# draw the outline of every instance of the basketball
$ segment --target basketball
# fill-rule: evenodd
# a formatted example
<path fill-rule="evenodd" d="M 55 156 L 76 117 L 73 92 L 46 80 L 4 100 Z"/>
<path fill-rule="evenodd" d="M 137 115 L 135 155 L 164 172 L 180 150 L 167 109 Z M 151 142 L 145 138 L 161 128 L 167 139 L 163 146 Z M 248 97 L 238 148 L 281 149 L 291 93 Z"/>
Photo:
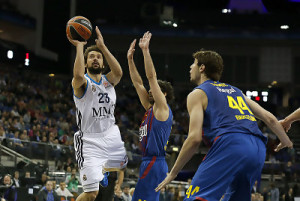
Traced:
<path fill-rule="evenodd" d="M 67 22 L 66 31 L 66 33 L 71 39 L 81 41 L 87 41 L 90 37 L 92 33 L 92 25 L 90 21 L 86 18 L 82 16 L 76 16 L 72 18 Z"/>

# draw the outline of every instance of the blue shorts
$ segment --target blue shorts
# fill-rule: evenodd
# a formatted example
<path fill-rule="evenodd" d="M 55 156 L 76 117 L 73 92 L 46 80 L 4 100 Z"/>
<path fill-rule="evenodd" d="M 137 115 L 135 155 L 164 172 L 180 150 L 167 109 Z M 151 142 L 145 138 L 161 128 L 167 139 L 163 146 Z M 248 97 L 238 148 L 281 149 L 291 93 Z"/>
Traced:
<path fill-rule="evenodd" d="M 142 162 L 140 168 L 139 178 L 137 183 L 135 189 L 132 199 L 132 201 L 159 201 L 159 193 L 161 192 L 155 192 L 155 188 L 164 180 L 167 175 L 168 169 L 168 167 L 164 157 L 158 157 L 155 156 L 151 157 L 144 157 Z"/>
<path fill-rule="evenodd" d="M 219 201 L 225 193 L 224 201 L 251 201 L 251 190 L 256 180 L 260 178 L 265 159 L 266 149 L 265 143 L 258 137 L 248 134 L 236 134 L 227 134 L 220 136 L 216 140 L 201 164 L 200 165 L 192 180 L 190 187 L 186 192 L 186 196 L 184 201 L 192 201 L 196 200 L 205 201 Z"/>

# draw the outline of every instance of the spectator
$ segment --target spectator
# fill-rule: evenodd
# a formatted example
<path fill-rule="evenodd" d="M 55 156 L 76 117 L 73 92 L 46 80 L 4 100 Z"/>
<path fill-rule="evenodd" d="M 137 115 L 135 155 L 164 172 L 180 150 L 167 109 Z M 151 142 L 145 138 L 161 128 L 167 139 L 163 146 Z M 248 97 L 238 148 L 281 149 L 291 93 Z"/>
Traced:
<path fill-rule="evenodd" d="M 128 185 L 124 185 L 123 190 L 122 196 L 124 201 L 131 201 L 132 199 L 132 198 L 129 192 L 130 188 Z"/>
<path fill-rule="evenodd" d="M 7 201 L 16 201 L 17 199 L 17 191 L 15 187 L 15 186 L 12 185 L 12 179 L 11 175 L 7 174 L 8 175 L 5 175 L 3 179 L 3 183 L 5 190 L 3 196 L 4 200 Z"/>
<path fill-rule="evenodd" d="M 270 201 L 279 201 L 279 190 L 275 185 L 273 182 L 270 186 L 271 187 L 270 192 Z"/>
<path fill-rule="evenodd" d="M 60 186 L 57 190 L 56 188 L 56 192 L 58 196 L 62 196 L 65 197 L 66 201 L 68 197 L 73 197 L 73 195 L 66 187 L 66 183 L 62 181 L 61 183 L 60 181 Z"/>
<path fill-rule="evenodd" d="M 283 201 L 294 201 L 294 197 L 293 188 L 289 188 L 289 191 L 285 194 L 283 196 Z"/>
<path fill-rule="evenodd" d="M 32 186 L 36 183 L 36 179 L 35 178 L 30 176 L 30 172 L 28 171 L 26 171 L 23 179 L 21 179 L 21 180 L 22 187 L 26 187 L 28 188 L 30 187 L 34 187 Z"/>
<path fill-rule="evenodd" d="M 73 167 L 72 171 L 71 175 L 70 175 L 66 177 L 66 181 L 65 182 L 69 191 L 73 193 L 73 195 L 77 195 L 78 193 L 79 178 L 76 175 L 76 169 L 74 168 Z"/>
<path fill-rule="evenodd" d="M 41 177 L 37 182 L 38 185 L 45 186 L 48 179 L 48 177 L 46 173 L 43 173 L 41 176 Z"/>
<path fill-rule="evenodd" d="M 16 187 L 20 187 L 19 172 L 20 171 L 16 171 L 14 172 L 13 185 Z"/>
<path fill-rule="evenodd" d="M 52 181 L 47 181 L 45 186 L 43 187 L 42 188 L 38 193 L 37 197 L 37 201 L 59 201 L 59 197 L 57 195 L 55 191 L 53 191 L 53 186 Z"/>

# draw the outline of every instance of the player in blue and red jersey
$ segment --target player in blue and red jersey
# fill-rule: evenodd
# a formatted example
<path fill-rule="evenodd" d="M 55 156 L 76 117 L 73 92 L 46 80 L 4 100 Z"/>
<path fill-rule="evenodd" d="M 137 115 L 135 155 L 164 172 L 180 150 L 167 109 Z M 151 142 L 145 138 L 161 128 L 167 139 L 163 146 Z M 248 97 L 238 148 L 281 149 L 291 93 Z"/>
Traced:
<path fill-rule="evenodd" d="M 195 82 L 198 86 L 188 95 L 187 102 L 187 108 L 190 116 L 189 131 L 188 136 L 170 173 L 167 177 L 156 189 L 157 191 L 172 181 L 197 150 L 202 139 L 202 131 L 205 138 L 209 140 L 212 145 L 209 151 L 196 172 L 186 193 L 185 201 L 189 200 L 210 201 L 219 201 L 223 194 L 225 194 L 224 201 L 250 201 L 251 197 L 251 190 L 255 182 L 260 176 L 264 164 L 267 138 L 263 136 L 258 127 L 255 117 L 261 119 L 277 136 L 281 142 L 275 149 L 276 152 L 285 147 L 292 147 L 293 145 L 274 115 L 264 109 L 252 100 L 245 97 L 241 90 L 231 85 L 219 82 L 223 69 L 223 61 L 220 55 L 213 51 L 203 51 L 196 52 L 193 56 L 195 61 L 190 67 L 190 71 L 191 81 Z"/>
<path fill-rule="evenodd" d="M 165 158 L 165 151 L 172 126 L 173 115 L 168 103 L 174 98 L 173 89 L 170 83 L 165 81 L 157 80 L 157 77 L 149 50 L 149 45 L 152 33 L 146 32 L 139 42 L 139 46 L 142 50 L 144 58 L 145 71 L 150 87 L 149 94 L 145 88 L 143 82 L 137 70 L 133 60 L 133 57 L 136 40 L 131 43 L 127 56 L 130 74 L 131 79 L 139 97 L 141 103 L 146 111 L 139 130 L 140 142 L 143 154 L 139 177 L 133 196 L 132 201 L 159 201 L 159 192 L 155 192 L 155 187 L 167 176 L 168 168 Z"/>

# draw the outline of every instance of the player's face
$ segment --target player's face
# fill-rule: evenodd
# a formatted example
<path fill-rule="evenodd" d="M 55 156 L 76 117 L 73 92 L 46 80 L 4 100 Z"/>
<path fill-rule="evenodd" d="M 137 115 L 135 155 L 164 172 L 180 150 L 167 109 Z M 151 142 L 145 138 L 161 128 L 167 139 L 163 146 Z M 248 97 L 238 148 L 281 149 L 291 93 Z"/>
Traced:
<path fill-rule="evenodd" d="M 196 83 L 199 81 L 200 77 L 198 62 L 197 58 L 196 60 L 195 58 L 194 62 L 190 67 L 190 81 Z"/>
<path fill-rule="evenodd" d="M 154 103 L 154 99 L 151 92 L 151 88 L 148 93 L 149 95 L 149 101 L 152 106 Z"/>
<path fill-rule="evenodd" d="M 103 72 L 104 68 L 103 61 L 103 57 L 101 53 L 96 51 L 92 51 L 88 53 L 87 62 L 87 70 L 92 74 L 99 74 Z"/>

